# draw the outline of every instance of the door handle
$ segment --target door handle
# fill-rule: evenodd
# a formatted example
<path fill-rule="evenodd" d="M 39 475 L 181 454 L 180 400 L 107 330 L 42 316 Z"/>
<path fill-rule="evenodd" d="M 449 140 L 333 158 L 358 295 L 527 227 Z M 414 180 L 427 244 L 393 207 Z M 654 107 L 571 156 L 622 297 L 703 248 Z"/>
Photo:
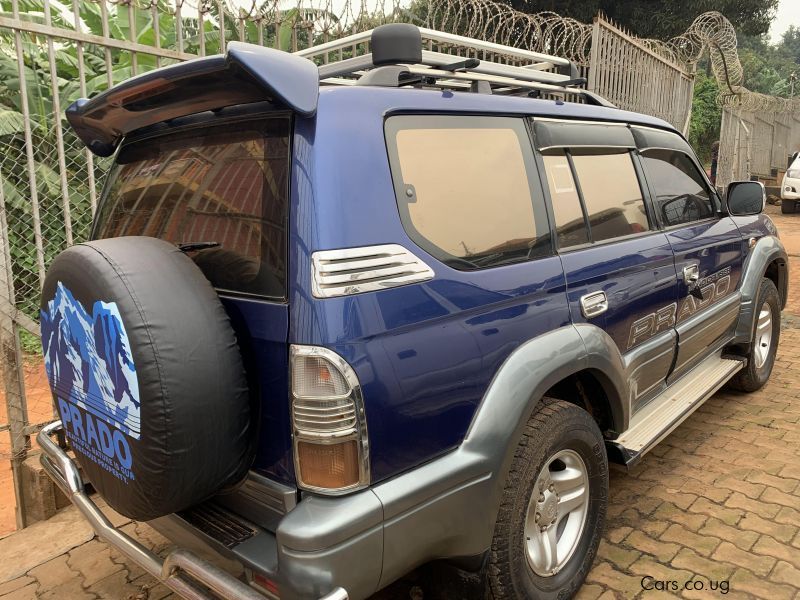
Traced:
<path fill-rule="evenodd" d="M 608 309 L 608 301 L 605 292 L 601 291 L 599 292 L 595 292 L 585 295 L 580 298 L 581 312 L 586 319 L 590 319 L 605 313 Z"/>
<path fill-rule="evenodd" d="M 684 267 L 683 272 L 683 276 L 685 283 L 691 287 L 691 286 L 699 281 L 699 268 L 697 264 L 693 264 Z"/>

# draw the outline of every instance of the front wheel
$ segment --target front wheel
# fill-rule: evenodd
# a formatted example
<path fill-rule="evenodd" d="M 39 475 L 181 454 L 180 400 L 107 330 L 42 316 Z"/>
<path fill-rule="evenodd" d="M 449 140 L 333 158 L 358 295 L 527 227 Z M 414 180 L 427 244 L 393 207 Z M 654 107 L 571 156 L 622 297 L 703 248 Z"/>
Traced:
<path fill-rule="evenodd" d="M 766 383 L 770 376 L 773 368 L 780 336 L 781 306 L 780 299 L 776 286 L 770 279 L 763 278 L 754 304 L 755 310 L 753 330 L 750 343 L 747 349 L 747 365 L 734 376 L 730 383 L 730 387 L 738 391 L 750 392 L 758 390 Z"/>
<path fill-rule="evenodd" d="M 781 212 L 784 214 L 791 214 L 796 212 L 796 205 L 795 201 L 789 200 L 781 200 Z"/>
<path fill-rule="evenodd" d="M 571 597 L 581 586 L 593 562 L 604 526 L 608 492 L 608 467 L 603 438 L 595 422 L 587 412 L 572 404 L 558 400 L 545 399 L 544 404 L 530 419 L 515 452 L 504 490 L 493 539 L 489 565 L 489 583 L 492 596 L 497 599 L 543 599 Z"/>

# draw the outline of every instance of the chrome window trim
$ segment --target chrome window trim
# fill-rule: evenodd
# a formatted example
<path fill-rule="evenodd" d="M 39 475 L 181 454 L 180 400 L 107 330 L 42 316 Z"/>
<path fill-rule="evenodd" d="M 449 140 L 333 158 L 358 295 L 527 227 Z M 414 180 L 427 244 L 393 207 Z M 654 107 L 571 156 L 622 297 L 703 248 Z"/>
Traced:
<path fill-rule="evenodd" d="M 330 298 L 357 294 L 428 281 L 434 277 L 434 271 L 430 266 L 404 247 L 398 244 L 379 245 L 342 249 L 315 251 L 312 255 L 312 295 L 317 298 Z"/>
<path fill-rule="evenodd" d="M 612 121 L 596 120 L 574 119 L 564 118 L 548 117 L 534 116 L 531 118 L 533 121 L 544 122 L 565 123 L 574 124 L 599 125 L 608 126 L 616 126 L 628 128 L 629 124 L 625 121 Z"/>
<path fill-rule="evenodd" d="M 562 149 L 596 149 L 600 150 L 611 149 L 626 150 L 628 151 L 636 149 L 635 144 L 627 145 L 597 144 L 588 144 L 584 145 L 570 144 L 556 144 L 554 145 L 543 146 L 539 148 L 539 151 L 544 153 L 549 150 Z"/>
<path fill-rule="evenodd" d="M 341 431 L 328 436 L 309 433 L 300 432 L 295 425 L 294 410 L 290 407 L 292 422 L 292 448 L 298 489 L 334 496 L 346 494 L 369 486 L 371 478 L 368 435 L 364 401 L 360 383 L 354 371 L 343 357 L 324 347 L 290 344 L 290 380 L 293 372 L 293 359 L 297 356 L 321 357 L 329 361 L 341 372 L 351 389 L 351 394 L 356 411 L 356 422 L 352 431 L 342 435 Z M 359 470 L 359 481 L 351 486 L 339 488 L 324 488 L 306 484 L 302 480 L 302 474 L 299 463 L 298 446 L 299 441 L 336 444 L 352 439 L 358 443 Z M 293 382 L 289 381 L 292 404 L 295 398 Z"/>

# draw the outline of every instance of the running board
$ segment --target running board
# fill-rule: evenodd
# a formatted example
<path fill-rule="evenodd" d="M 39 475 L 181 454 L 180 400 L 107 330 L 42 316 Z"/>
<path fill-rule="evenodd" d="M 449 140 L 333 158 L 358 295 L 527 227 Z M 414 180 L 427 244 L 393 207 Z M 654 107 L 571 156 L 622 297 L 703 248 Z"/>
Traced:
<path fill-rule="evenodd" d="M 746 365 L 743 359 L 724 358 L 718 353 L 706 359 L 652 400 L 633 417 L 629 428 L 615 440 L 607 442 L 611 456 L 616 455 L 627 467 L 632 467 L 651 449 L 675 429 L 740 370 Z"/>

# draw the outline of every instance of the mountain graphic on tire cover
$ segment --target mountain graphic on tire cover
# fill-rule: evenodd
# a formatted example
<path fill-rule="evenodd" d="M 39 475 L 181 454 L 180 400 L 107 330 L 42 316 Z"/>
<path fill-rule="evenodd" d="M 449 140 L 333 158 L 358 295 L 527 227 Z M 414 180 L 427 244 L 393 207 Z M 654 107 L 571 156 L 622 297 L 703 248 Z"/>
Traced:
<path fill-rule="evenodd" d="M 138 383 L 127 334 L 116 303 L 95 301 L 90 315 L 59 280 L 54 298 L 47 303 L 47 310 L 40 311 L 42 342 L 46 372 L 52 389 L 57 396 L 70 401 L 136 439 L 140 438 L 140 401 Z"/>

